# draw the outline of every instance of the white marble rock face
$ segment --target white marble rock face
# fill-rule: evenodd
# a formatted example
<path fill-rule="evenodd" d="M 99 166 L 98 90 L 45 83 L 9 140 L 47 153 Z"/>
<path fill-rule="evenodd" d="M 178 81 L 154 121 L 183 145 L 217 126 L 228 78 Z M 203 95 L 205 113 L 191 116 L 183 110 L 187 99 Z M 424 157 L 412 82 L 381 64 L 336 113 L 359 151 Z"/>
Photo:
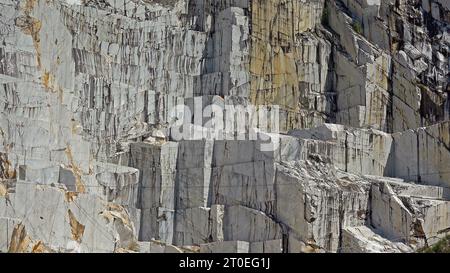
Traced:
<path fill-rule="evenodd" d="M 450 93 L 449 89 L 450 3 L 445 0 L 232 0 L 101 1 L 93 0 L 0 0 L 0 252 L 141 252 L 148 253 L 213 252 L 236 253 L 326 252 L 412 252 L 435 243 L 450 233 Z M 277 131 L 267 130 L 262 122 L 240 124 L 258 113 L 237 111 L 250 106 L 270 106 L 272 113 L 278 105 Z M 262 149 L 264 141 L 250 136 L 278 139 L 280 144 L 270 151 Z M 211 105 L 220 112 L 214 112 L 215 122 L 201 111 Z M 228 126 L 216 133 L 214 126 L 221 123 Z"/>

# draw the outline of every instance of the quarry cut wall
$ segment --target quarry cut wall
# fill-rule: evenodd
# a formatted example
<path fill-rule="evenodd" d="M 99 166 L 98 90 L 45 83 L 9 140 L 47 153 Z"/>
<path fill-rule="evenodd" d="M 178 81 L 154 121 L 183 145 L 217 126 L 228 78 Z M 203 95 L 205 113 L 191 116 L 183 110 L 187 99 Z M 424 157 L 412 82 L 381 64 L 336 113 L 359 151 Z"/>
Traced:
<path fill-rule="evenodd" d="M 0 252 L 378 252 L 410 252 L 432 244 L 450 232 L 450 91 L 449 87 L 450 3 L 445 0 L 202 0 L 0 0 Z M 188 115 L 205 109 L 213 111 L 209 116 Z M 264 123 L 266 117 L 273 117 L 270 127 Z M 222 130 L 215 130 L 218 123 L 228 125 Z M 277 143 L 270 149 L 263 148 L 268 143 Z M 252 122 L 262 112 L 264 119 Z"/>

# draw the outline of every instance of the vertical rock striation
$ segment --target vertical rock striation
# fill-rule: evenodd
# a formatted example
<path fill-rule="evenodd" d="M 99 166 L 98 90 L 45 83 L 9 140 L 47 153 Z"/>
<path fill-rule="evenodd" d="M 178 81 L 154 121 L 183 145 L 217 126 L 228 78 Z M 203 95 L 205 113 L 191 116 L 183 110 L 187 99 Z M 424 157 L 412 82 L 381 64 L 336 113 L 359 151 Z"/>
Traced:
<path fill-rule="evenodd" d="M 411 252 L 434 243 L 450 232 L 450 110 L 449 86 L 450 6 L 446 0 L 203 0 L 136 0 L 121 2 L 110 0 L 0 0 L 0 252 L 255 252 Z M 262 115 L 273 118 L 275 125 L 255 120 Z M 261 147 L 275 140 L 277 144 L 268 150 Z"/>

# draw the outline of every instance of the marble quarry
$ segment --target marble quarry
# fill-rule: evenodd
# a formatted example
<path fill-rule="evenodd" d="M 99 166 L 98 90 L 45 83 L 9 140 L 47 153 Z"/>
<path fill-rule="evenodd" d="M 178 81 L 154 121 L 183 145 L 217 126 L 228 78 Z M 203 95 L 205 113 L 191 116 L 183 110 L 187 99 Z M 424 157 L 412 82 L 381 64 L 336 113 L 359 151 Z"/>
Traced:
<path fill-rule="evenodd" d="M 43 252 L 242 253 L 321 253 L 413 252 L 432 245 L 450 233 L 450 2 L 445 0 L 15 0 L 0 0 L 0 252 Z"/>

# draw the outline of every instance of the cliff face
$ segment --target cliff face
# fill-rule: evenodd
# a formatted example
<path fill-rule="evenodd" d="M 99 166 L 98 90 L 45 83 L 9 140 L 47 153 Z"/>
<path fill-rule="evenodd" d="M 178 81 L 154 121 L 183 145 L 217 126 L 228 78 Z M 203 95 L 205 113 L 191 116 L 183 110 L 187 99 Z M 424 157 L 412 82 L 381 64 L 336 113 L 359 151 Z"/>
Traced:
<path fill-rule="evenodd" d="M 0 0 L 0 252 L 126 252 L 409 252 L 433 243 L 447 235 L 450 229 L 450 92 L 449 87 L 450 3 L 446 0 L 157 0 Z M 263 147 L 268 142 L 277 143 L 269 149 Z"/>

